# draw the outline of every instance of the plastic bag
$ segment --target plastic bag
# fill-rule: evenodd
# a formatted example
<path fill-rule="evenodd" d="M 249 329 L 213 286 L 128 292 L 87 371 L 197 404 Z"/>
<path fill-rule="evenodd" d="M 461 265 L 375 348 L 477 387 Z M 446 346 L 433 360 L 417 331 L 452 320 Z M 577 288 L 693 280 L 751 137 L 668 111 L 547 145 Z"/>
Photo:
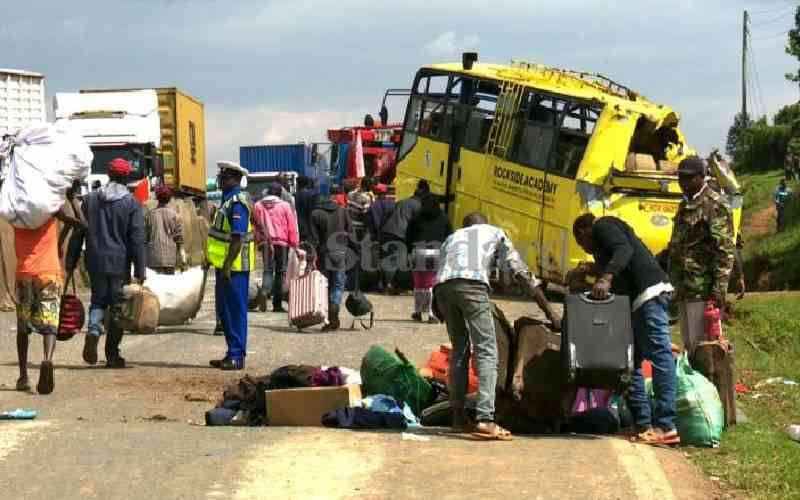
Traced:
<path fill-rule="evenodd" d="M 397 356 L 376 345 L 371 347 L 363 358 L 360 370 L 363 382 L 362 389 L 365 396 L 380 394 L 388 395 L 409 405 L 414 414 L 418 415 L 432 402 L 433 392 L 431 384 L 417 373 L 417 369 L 411 364 L 399 350 L 395 351 Z"/>
<path fill-rule="evenodd" d="M 182 273 L 177 273 L 173 275 L 159 274 L 148 268 L 146 277 L 145 286 L 158 297 L 160 307 L 158 325 L 163 326 L 173 326 L 182 325 L 192 318 L 196 311 L 202 288 L 204 275 L 201 267 L 194 267 Z"/>
<path fill-rule="evenodd" d="M 685 353 L 678 358 L 677 365 L 677 393 L 676 398 L 677 420 L 677 427 L 681 440 L 681 444 L 708 447 L 714 447 L 719 445 L 724 425 L 724 410 L 716 387 L 704 376 L 692 368 L 688 359 L 688 355 Z M 646 390 L 653 398 L 652 380 L 646 380 Z"/>
<path fill-rule="evenodd" d="M 0 216 L 16 227 L 34 229 L 43 225 L 64 205 L 67 191 L 75 179 L 82 179 L 88 176 L 93 159 L 93 155 L 88 145 L 83 138 L 60 127 L 52 125 L 39 125 L 20 130 L 16 135 L 12 136 L 4 146 L 5 155 L 10 158 L 10 164 L 0 191 Z"/>

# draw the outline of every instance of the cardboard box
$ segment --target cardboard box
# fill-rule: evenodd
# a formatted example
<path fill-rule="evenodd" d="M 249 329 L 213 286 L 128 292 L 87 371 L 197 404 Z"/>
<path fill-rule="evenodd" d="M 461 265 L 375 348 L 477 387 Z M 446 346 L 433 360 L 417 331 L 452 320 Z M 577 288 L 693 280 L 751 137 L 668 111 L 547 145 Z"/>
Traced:
<path fill-rule="evenodd" d="M 266 391 L 267 420 L 270 426 L 322 426 L 321 419 L 325 413 L 342 408 L 360 405 L 361 395 L 360 385 L 347 385 L 335 387 L 321 387 L 275 390 Z"/>

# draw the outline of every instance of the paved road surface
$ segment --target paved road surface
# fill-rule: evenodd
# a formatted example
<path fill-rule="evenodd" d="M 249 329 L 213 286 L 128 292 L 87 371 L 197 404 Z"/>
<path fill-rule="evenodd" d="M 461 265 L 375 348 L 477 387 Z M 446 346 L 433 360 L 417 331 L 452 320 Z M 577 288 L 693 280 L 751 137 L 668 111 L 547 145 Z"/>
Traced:
<path fill-rule="evenodd" d="M 226 385 L 244 374 L 208 369 L 207 360 L 223 355 L 223 339 L 209 335 L 213 325 L 213 305 L 209 295 L 201 316 L 190 326 L 163 330 L 152 336 L 126 336 L 122 349 L 131 367 L 118 371 L 85 366 L 80 357 L 82 338 L 59 344 L 56 354 L 56 391 L 48 397 L 14 392 L 16 373 L 14 314 L 0 313 L 0 408 L 36 408 L 41 416 L 31 423 L 0 422 L 0 478 L 4 498 L 34 499 L 133 499 L 396 498 L 455 499 L 478 498 L 606 498 L 713 499 L 713 486 L 688 463 L 680 452 L 632 445 L 621 439 L 586 437 L 519 437 L 508 443 L 481 443 L 430 432 L 427 442 L 404 441 L 398 433 L 341 431 L 311 428 L 205 428 L 202 416 Z M 423 363 L 430 351 L 447 339 L 443 326 L 421 326 L 408 320 L 411 297 L 378 297 L 373 297 L 379 318 L 373 331 L 342 331 L 336 334 L 296 333 L 286 325 L 285 316 L 252 313 L 247 373 L 260 376 L 284 364 L 305 363 L 359 367 L 361 356 L 372 343 L 400 347 L 414 362 Z M 536 314 L 536 306 L 520 301 L 499 301 L 511 321 L 524 314 Z M 39 338 L 34 337 L 31 370 L 35 387 L 41 353 Z"/>

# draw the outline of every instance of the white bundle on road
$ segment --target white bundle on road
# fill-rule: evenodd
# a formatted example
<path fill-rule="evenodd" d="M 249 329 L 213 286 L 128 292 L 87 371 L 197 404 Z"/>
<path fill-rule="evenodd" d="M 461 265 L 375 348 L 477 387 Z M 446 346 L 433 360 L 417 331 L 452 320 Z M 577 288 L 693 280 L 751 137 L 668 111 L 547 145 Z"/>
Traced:
<path fill-rule="evenodd" d="M 35 229 L 41 226 L 54 214 L 59 211 L 65 202 L 67 192 L 74 180 L 86 178 L 89 174 L 93 155 L 86 141 L 81 137 L 59 126 L 45 124 L 34 126 L 23 129 L 3 142 L 0 151 L 7 168 L 0 192 L 0 216 L 14 226 L 20 228 Z"/>
<path fill-rule="evenodd" d="M 201 295 L 203 286 L 204 272 L 201 267 L 194 267 L 184 272 L 179 272 L 173 275 L 159 274 L 148 268 L 144 286 L 158 297 L 160 306 L 159 326 L 175 326 L 184 324 L 195 316 L 198 309 L 198 305 L 202 299 Z"/>

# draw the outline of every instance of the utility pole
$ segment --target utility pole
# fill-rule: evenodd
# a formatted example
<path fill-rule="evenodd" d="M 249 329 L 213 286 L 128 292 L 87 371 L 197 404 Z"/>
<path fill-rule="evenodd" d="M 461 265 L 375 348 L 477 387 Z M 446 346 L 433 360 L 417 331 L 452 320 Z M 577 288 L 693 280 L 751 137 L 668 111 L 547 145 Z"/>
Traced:
<path fill-rule="evenodd" d="M 748 32 L 749 15 L 747 10 L 745 10 L 743 16 L 743 27 L 742 50 L 742 116 L 746 122 L 748 117 L 747 110 L 747 54 Z"/>

